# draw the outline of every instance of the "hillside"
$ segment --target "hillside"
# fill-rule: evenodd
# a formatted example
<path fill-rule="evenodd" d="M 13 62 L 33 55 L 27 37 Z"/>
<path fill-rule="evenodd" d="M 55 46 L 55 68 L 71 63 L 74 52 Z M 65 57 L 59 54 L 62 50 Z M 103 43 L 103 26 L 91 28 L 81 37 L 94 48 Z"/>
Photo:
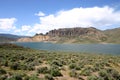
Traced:
<path fill-rule="evenodd" d="M 28 37 L 26 36 L 21 36 L 10 34 L 6 34 L 0 33 L 0 42 L 6 42 L 17 41 L 17 39 L 22 38 Z"/>
<path fill-rule="evenodd" d="M 49 36 L 41 34 L 36 34 L 36 35 L 32 37 L 20 38 L 16 41 L 21 42 L 37 42 L 44 41 L 48 41 L 49 37 Z"/>
<path fill-rule="evenodd" d="M 55 30 L 52 30 L 47 33 L 47 35 L 51 36 L 50 41 L 54 41 L 64 43 L 64 42 L 67 43 L 65 42 L 70 43 L 96 43 L 103 42 L 107 37 L 107 36 L 103 34 L 103 32 L 95 28 L 91 27 L 87 28 L 67 28 Z"/>
<path fill-rule="evenodd" d="M 14 38 L 10 38 L 2 36 L 0 36 L 0 42 L 7 42 L 16 41 L 16 39 Z"/>
<path fill-rule="evenodd" d="M 1 33 L 0 36 L 6 37 L 9 38 L 21 38 L 21 37 L 16 35 L 10 34 L 5 34 Z"/>
<path fill-rule="evenodd" d="M 106 35 L 103 34 L 102 31 L 99 30 L 95 28 L 91 27 L 89 28 L 66 28 L 55 30 L 57 29 L 53 30 L 52 30 L 48 32 L 44 35 L 39 34 L 29 38 L 21 38 L 16 41 L 23 42 L 35 42 L 44 41 L 48 41 L 58 43 L 97 43 L 102 42 L 106 39 Z"/>
<path fill-rule="evenodd" d="M 44 35 L 42 34 L 38 34 L 32 37 L 26 38 L 21 38 L 16 41 L 23 42 L 34 42 L 47 41 L 57 43 L 120 43 L 120 28 L 119 28 L 108 30 L 103 31 L 95 28 L 93 27 L 85 28 L 78 27 L 74 28 L 69 28 L 55 29 L 48 32 Z"/>
<path fill-rule="evenodd" d="M 120 28 L 114 28 L 116 29 L 112 29 L 106 30 L 105 29 L 104 34 L 108 36 L 108 38 L 106 42 L 111 43 L 120 43 Z"/>
<path fill-rule="evenodd" d="M 50 52 L 38 50 L 35 50 L 14 45 L 15 44 L 0 44 L 0 80 L 120 80 L 120 55 L 94 54 L 86 53 L 82 53 L 64 52 Z"/>

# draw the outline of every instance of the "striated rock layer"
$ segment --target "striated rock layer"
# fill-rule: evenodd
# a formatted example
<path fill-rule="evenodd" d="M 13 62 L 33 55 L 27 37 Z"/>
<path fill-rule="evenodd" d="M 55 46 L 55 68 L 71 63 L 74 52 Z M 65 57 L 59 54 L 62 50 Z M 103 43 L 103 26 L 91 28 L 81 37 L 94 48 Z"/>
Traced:
<path fill-rule="evenodd" d="M 49 36 L 45 35 L 34 35 L 36 36 L 25 38 L 21 38 L 16 41 L 20 42 L 36 42 L 47 41 L 49 38 Z"/>
<path fill-rule="evenodd" d="M 103 36 L 104 34 L 99 30 L 95 28 L 92 27 L 88 28 L 66 28 L 55 30 L 57 29 L 53 30 L 50 31 L 46 34 L 52 37 L 56 37 L 56 36 L 61 37 L 65 37 L 68 36 L 66 37 L 71 36 L 76 36 L 77 37 L 83 35 L 90 35 L 95 34 L 93 35 L 97 35 L 101 36 L 99 35 Z"/>
<path fill-rule="evenodd" d="M 66 42 L 74 43 L 83 42 L 83 43 L 86 42 L 84 43 L 89 42 L 87 43 L 92 42 L 97 42 L 95 43 L 104 41 L 108 38 L 107 37 L 102 31 L 92 27 L 86 28 L 82 28 L 78 27 L 80 28 L 76 27 L 78 28 L 66 28 L 55 30 L 57 29 L 53 30 L 50 31 L 46 34 L 52 38 L 48 39 L 51 41 Z"/>
<path fill-rule="evenodd" d="M 107 37 L 102 31 L 92 27 L 87 28 L 83 28 L 78 27 L 74 28 L 65 28 L 52 30 L 48 32 L 44 35 L 42 33 L 40 34 L 36 34 L 35 36 L 27 38 L 21 38 L 16 41 L 23 42 L 34 42 L 47 41 L 51 41 L 65 43 L 63 42 L 76 43 L 80 43 L 78 42 L 82 43 L 80 42 L 87 43 L 85 42 L 89 43 L 93 42 L 97 43 L 99 42 L 103 42 L 107 40 Z"/>

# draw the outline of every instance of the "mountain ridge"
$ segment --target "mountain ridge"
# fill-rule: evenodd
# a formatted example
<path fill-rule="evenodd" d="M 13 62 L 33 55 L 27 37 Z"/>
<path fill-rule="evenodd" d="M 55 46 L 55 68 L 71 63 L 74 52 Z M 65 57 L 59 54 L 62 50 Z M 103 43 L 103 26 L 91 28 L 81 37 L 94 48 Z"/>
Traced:
<path fill-rule="evenodd" d="M 63 28 L 51 30 L 45 34 L 39 33 L 41 34 L 35 34 L 34 36 L 30 37 L 26 36 L 28 37 L 24 37 L 16 38 L 16 40 L 11 40 L 15 38 L 10 39 L 10 41 L 25 42 L 47 42 L 62 43 L 120 43 L 120 28 L 110 29 L 104 30 L 100 30 L 93 27 L 85 28 L 79 27 L 75 27 L 73 28 Z M 7 38 L 8 40 L 9 42 L 9 38 Z M 2 38 L 0 38 L 0 39 L 4 39 Z"/>
<path fill-rule="evenodd" d="M 108 38 L 107 42 L 110 43 L 120 43 L 120 26 L 119 28 L 109 29 L 104 31 L 104 34 L 108 36 Z"/>
<path fill-rule="evenodd" d="M 26 38 L 18 39 L 19 42 L 39 42 L 43 41 L 44 43 L 44 41 L 57 43 L 120 43 L 120 41 L 119 41 L 120 39 L 116 39 L 115 41 L 110 40 L 108 39 L 112 39 L 111 35 L 115 34 L 113 35 L 116 35 L 115 31 L 112 31 L 113 30 L 115 29 L 111 29 L 112 34 L 109 34 L 110 33 L 106 30 L 103 31 L 95 28 L 94 27 L 84 28 L 80 27 L 76 27 L 74 28 L 63 28 L 51 30 L 45 34 L 39 33 L 41 34 L 37 34 L 32 37 Z M 48 38 L 43 38 L 46 37 Z"/>
<path fill-rule="evenodd" d="M 0 42 L 3 42 L 1 43 L 6 42 L 11 42 L 16 41 L 20 38 L 25 38 L 29 36 L 22 36 L 11 34 L 4 33 L 0 33 Z"/>

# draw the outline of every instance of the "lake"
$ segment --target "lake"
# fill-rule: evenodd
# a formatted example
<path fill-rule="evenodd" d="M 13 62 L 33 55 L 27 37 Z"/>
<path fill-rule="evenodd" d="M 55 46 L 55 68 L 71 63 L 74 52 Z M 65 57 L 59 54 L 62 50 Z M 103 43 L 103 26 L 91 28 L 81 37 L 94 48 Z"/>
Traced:
<path fill-rule="evenodd" d="M 19 42 L 21 43 L 17 42 L 15 43 L 13 44 L 15 44 L 26 47 L 29 47 L 35 49 L 41 50 L 56 51 L 61 51 L 76 52 L 80 52 L 95 53 L 104 53 L 108 54 L 106 53 L 113 54 L 120 54 L 120 44 L 57 44 L 53 43 L 41 42 Z"/>

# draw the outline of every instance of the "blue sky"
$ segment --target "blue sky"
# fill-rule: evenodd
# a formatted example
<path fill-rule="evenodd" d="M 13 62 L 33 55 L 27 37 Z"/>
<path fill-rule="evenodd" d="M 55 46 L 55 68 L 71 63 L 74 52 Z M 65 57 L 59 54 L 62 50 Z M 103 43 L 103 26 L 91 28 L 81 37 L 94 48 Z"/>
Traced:
<path fill-rule="evenodd" d="M 0 33 L 8 33 L 20 35 L 33 35 L 36 33 L 41 33 L 41 32 L 45 33 L 48 31 L 52 29 L 64 28 L 69 27 L 67 28 L 76 27 L 87 27 L 91 26 L 95 27 L 99 29 L 109 29 L 113 28 L 120 27 L 120 18 L 119 20 L 120 14 L 120 0 L 0 0 Z"/>

